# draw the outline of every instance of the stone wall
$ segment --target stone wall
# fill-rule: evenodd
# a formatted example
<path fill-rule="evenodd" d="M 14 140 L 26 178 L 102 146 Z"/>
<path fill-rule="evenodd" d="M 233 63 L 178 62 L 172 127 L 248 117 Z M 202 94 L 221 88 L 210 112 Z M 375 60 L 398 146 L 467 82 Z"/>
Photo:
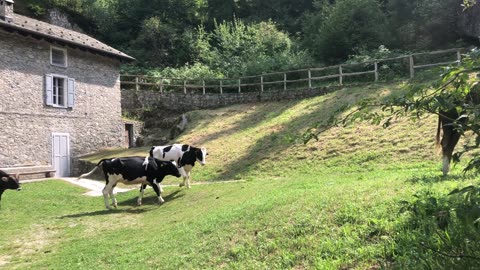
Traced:
<path fill-rule="evenodd" d="M 0 167 L 6 167 L 22 165 L 52 165 L 52 133 L 68 133 L 70 137 L 70 155 L 72 159 L 80 155 L 97 151 L 102 148 L 113 147 L 119 147 L 123 146 L 124 126 L 121 118 L 119 70 L 120 62 L 116 60 L 67 47 L 68 61 L 68 67 L 64 68 L 50 65 L 50 43 L 18 35 L 0 31 L 0 123 L 2 123 L 2 132 L 0 132 Z M 75 106 L 69 109 L 46 106 L 45 101 L 45 74 L 56 74 L 76 79 L 75 96 Z"/>
<path fill-rule="evenodd" d="M 139 91 L 122 89 L 122 111 L 127 114 L 139 114 L 139 111 L 152 108 L 159 108 L 181 112 L 203 109 L 212 109 L 237 104 L 258 102 L 288 100 L 301 99 L 320 95 L 338 88 L 339 87 L 321 87 L 323 88 L 307 89 L 285 90 L 258 92 L 213 94 L 207 94 L 203 95 L 199 94 L 167 93 L 161 93 L 157 91 Z"/>

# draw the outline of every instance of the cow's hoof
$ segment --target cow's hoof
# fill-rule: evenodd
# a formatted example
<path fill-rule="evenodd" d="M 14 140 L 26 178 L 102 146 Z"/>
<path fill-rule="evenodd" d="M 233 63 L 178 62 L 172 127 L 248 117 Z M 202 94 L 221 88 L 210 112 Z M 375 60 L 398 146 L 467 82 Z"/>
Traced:
<path fill-rule="evenodd" d="M 182 187 L 186 185 L 182 183 L 181 183 L 180 182 L 179 187 Z"/>

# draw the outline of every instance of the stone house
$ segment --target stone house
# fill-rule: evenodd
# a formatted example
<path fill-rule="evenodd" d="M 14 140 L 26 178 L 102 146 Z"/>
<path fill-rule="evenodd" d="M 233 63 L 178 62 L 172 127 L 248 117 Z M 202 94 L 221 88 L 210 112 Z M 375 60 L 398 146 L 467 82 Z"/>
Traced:
<path fill-rule="evenodd" d="M 133 132 L 124 128 L 132 126 L 124 124 L 121 115 L 120 68 L 122 62 L 135 60 L 133 58 L 87 35 L 13 13 L 14 0 L 0 0 L 0 168 L 6 168 L 36 166 L 52 166 L 58 176 L 69 176 L 72 171 L 72 163 L 75 157 L 104 148 L 125 146 L 125 140 L 132 140 L 127 136 Z"/>

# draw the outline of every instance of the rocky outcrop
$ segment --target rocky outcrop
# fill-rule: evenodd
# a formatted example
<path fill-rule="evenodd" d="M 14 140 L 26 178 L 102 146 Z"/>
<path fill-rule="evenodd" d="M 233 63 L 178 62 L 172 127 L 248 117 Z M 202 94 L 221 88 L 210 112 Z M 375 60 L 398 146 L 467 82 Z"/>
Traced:
<path fill-rule="evenodd" d="M 48 23 L 68 29 L 76 31 L 81 33 L 85 32 L 78 26 L 70 21 L 67 15 L 67 14 L 56 8 L 52 8 L 54 9 L 49 9 L 47 13 L 46 19 Z"/>
<path fill-rule="evenodd" d="M 144 128 L 142 134 L 142 143 L 145 145 L 163 145 L 169 142 L 174 139 L 184 131 L 188 122 L 187 117 L 183 114 L 179 112 L 170 110 L 161 109 L 157 109 L 153 111 L 145 111 L 142 116 L 144 120 Z"/>

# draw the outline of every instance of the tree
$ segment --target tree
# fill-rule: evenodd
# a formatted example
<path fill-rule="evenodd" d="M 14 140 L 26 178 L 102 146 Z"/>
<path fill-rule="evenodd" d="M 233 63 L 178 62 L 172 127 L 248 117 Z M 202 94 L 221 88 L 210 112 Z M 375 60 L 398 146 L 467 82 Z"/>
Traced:
<path fill-rule="evenodd" d="M 212 33 L 207 33 L 201 28 L 199 32 L 199 42 L 197 42 L 197 48 L 200 53 L 199 57 L 199 61 L 209 66 L 214 70 L 220 71 L 228 77 L 255 74 L 268 71 L 281 70 L 287 67 L 293 67 L 300 64 L 304 65 L 309 63 L 308 57 L 302 52 L 296 52 L 294 43 L 286 33 L 278 30 L 275 24 L 271 21 L 254 24 L 246 24 L 241 19 L 236 19 L 232 22 L 223 22 L 219 24 L 215 24 L 215 28 Z"/>
<path fill-rule="evenodd" d="M 393 48 L 402 48 L 410 50 L 422 50 L 443 47 L 447 44 L 455 42 L 459 37 L 456 31 L 456 25 L 457 17 L 461 8 L 457 0 L 414 0 L 410 1 L 396 0 L 389 0 L 386 6 L 386 12 L 388 15 L 388 22 L 392 36 L 392 40 L 388 45 Z"/>
<path fill-rule="evenodd" d="M 307 17 L 304 27 L 305 38 L 303 44 L 318 59 L 326 62 L 333 63 L 345 60 L 351 55 L 361 49 L 368 50 L 379 46 L 385 43 L 388 39 L 388 30 L 386 26 L 386 17 L 380 8 L 378 0 L 338 0 L 331 4 L 327 1 L 320 0 L 315 3 L 317 11 Z"/>

